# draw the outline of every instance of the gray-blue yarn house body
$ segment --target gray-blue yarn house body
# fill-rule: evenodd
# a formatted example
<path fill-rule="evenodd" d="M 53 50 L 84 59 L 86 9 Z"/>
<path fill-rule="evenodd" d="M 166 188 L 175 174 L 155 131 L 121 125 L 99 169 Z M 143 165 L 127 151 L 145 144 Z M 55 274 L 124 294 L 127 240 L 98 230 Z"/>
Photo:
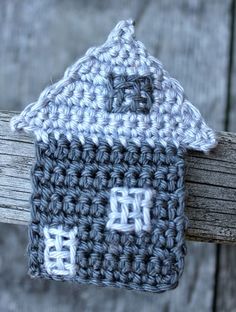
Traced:
<path fill-rule="evenodd" d="M 33 190 L 30 203 L 32 220 L 29 229 L 29 244 L 28 251 L 30 276 L 66 280 L 103 286 L 110 286 L 154 292 L 161 292 L 176 287 L 184 268 L 184 259 L 186 250 L 184 234 L 187 226 L 187 220 L 184 212 L 185 204 L 185 165 L 184 156 L 188 148 L 206 152 L 216 144 L 214 132 L 206 125 L 199 112 L 185 97 L 183 89 L 175 79 L 171 78 L 160 62 L 149 54 L 143 44 L 135 39 L 133 22 L 128 20 L 120 22 L 113 30 L 104 44 L 99 47 L 89 49 L 83 58 L 67 69 L 62 79 L 44 90 L 37 101 L 27 106 L 21 114 L 12 118 L 11 125 L 14 130 L 23 130 L 35 135 L 35 163 L 31 172 L 31 178 Z"/>

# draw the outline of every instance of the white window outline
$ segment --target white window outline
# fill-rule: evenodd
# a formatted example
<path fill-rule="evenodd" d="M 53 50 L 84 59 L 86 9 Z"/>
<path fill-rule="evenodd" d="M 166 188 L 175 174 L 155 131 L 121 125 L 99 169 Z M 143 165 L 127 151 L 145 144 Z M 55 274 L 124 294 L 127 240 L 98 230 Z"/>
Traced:
<path fill-rule="evenodd" d="M 44 262 L 45 268 L 48 274 L 53 275 L 69 276 L 71 277 L 76 274 L 76 256 L 77 242 L 76 238 L 77 232 L 77 227 L 75 227 L 70 230 L 64 230 L 63 226 L 59 225 L 58 227 L 54 227 L 44 226 L 44 240 L 45 244 L 44 255 Z"/>
<path fill-rule="evenodd" d="M 151 228 L 150 210 L 153 204 L 153 196 L 154 192 L 152 190 L 143 188 L 115 187 L 111 189 L 110 198 L 110 212 L 108 215 L 108 221 L 105 228 L 125 232 L 130 232 L 134 231 L 137 233 L 144 231 L 150 232 Z"/>

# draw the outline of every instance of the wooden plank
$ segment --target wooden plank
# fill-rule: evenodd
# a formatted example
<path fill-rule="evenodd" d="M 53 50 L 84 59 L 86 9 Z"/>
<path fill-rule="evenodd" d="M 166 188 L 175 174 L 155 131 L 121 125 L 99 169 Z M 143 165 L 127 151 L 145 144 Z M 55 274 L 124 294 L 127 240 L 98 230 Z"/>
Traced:
<path fill-rule="evenodd" d="M 236 312 L 236 272 L 235 268 L 236 258 L 236 250 L 235 246 L 223 246 L 219 246 L 219 253 L 217 278 L 216 297 L 215 295 L 216 301 L 216 311 L 219 312 L 223 311 L 228 312 Z M 231 23 L 232 39 L 230 67 L 229 83 L 228 110 L 228 114 L 226 120 L 226 125 L 229 130 L 236 132 L 236 87 L 235 89 L 236 81 L 236 16 L 236 1 L 232 2 L 232 19 Z"/>
<path fill-rule="evenodd" d="M 236 134 L 228 133 L 219 133 L 219 145 L 210 154 L 205 154 L 198 152 L 189 152 L 187 158 L 187 170 L 186 177 L 188 198 L 186 212 L 190 222 L 188 232 L 188 237 L 193 240 L 205 241 L 236 242 Z M 34 158 L 34 147 L 32 139 L 26 135 L 9 133 L 9 120 L 14 113 L 0 112 L 0 168 L 2 177 L 0 181 L 0 222 L 8 222 L 18 224 L 28 224 L 30 219 L 29 208 L 29 198 L 31 190 L 30 179 L 30 171 Z"/>

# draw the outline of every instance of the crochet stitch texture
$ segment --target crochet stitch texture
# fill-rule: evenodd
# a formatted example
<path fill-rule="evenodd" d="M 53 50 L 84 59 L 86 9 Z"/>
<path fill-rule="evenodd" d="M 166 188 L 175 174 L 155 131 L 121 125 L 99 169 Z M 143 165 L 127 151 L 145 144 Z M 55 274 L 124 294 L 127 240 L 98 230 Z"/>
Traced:
<path fill-rule="evenodd" d="M 175 79 L 171 78 L 160 62 L 149 54 L 143 44 L 135 39 L 133 21 L 122 21 L 116 26 L 102 46 L 89 49 L 83 58 L 67 69 L 62 79 L 44 90 L 37 101 L 27 106 L 19 116 L 15 116 L 11 122 L 12 129 L 34 133 L 35 137 L 36 160 L 32 170 L 32 183 L 33 189 L 31 200 L 32 221 L 29 230 L 29 271 L 32 276 L 50 278 L 57 280 L 70 280 L 78 282 L 156 292 L 161 292 L 176 287 L 183 270 L 186 251 L 184 236 L 187 222 L 184 212 L 185 202 L 184 155 L 187 149 L 194 149 L 205 152 L 216 145 L 215 133 L 208 127 L 197 109 L 186 99 L 183 89 Z"/>

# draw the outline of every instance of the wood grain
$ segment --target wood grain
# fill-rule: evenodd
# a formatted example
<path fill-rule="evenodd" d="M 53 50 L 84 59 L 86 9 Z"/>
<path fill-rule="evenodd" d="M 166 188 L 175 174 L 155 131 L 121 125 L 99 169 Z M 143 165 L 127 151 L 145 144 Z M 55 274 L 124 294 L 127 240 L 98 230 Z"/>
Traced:
<path fill-rule="evenodd" d="M 236 242 L 236 134 L 228 133 L 219 133 L 219 145 L 213 151 L 208 154 L 204 154 L 199 152 L 189 152 L 187 156 L 187 168 L 186 172 L 187 192 L 187 207 L 186 212 L 189 219 L 189 228 L 187 234 L 189 239 L 202 241 L 231 243 Z M 0 168 L 1 172 L 0 189 L 0 222 L 5 222 L 19 224 L 28 224 L 30 219 L 29 204 L 29 198 L 31 190 L 30 178 L 30 171 L 34 158 L 34 146 L 31 138 L 26 135 L 13 134 L 9 132 L 9 120 L 14 113 L 4 112 L 0 112 Z"/>

